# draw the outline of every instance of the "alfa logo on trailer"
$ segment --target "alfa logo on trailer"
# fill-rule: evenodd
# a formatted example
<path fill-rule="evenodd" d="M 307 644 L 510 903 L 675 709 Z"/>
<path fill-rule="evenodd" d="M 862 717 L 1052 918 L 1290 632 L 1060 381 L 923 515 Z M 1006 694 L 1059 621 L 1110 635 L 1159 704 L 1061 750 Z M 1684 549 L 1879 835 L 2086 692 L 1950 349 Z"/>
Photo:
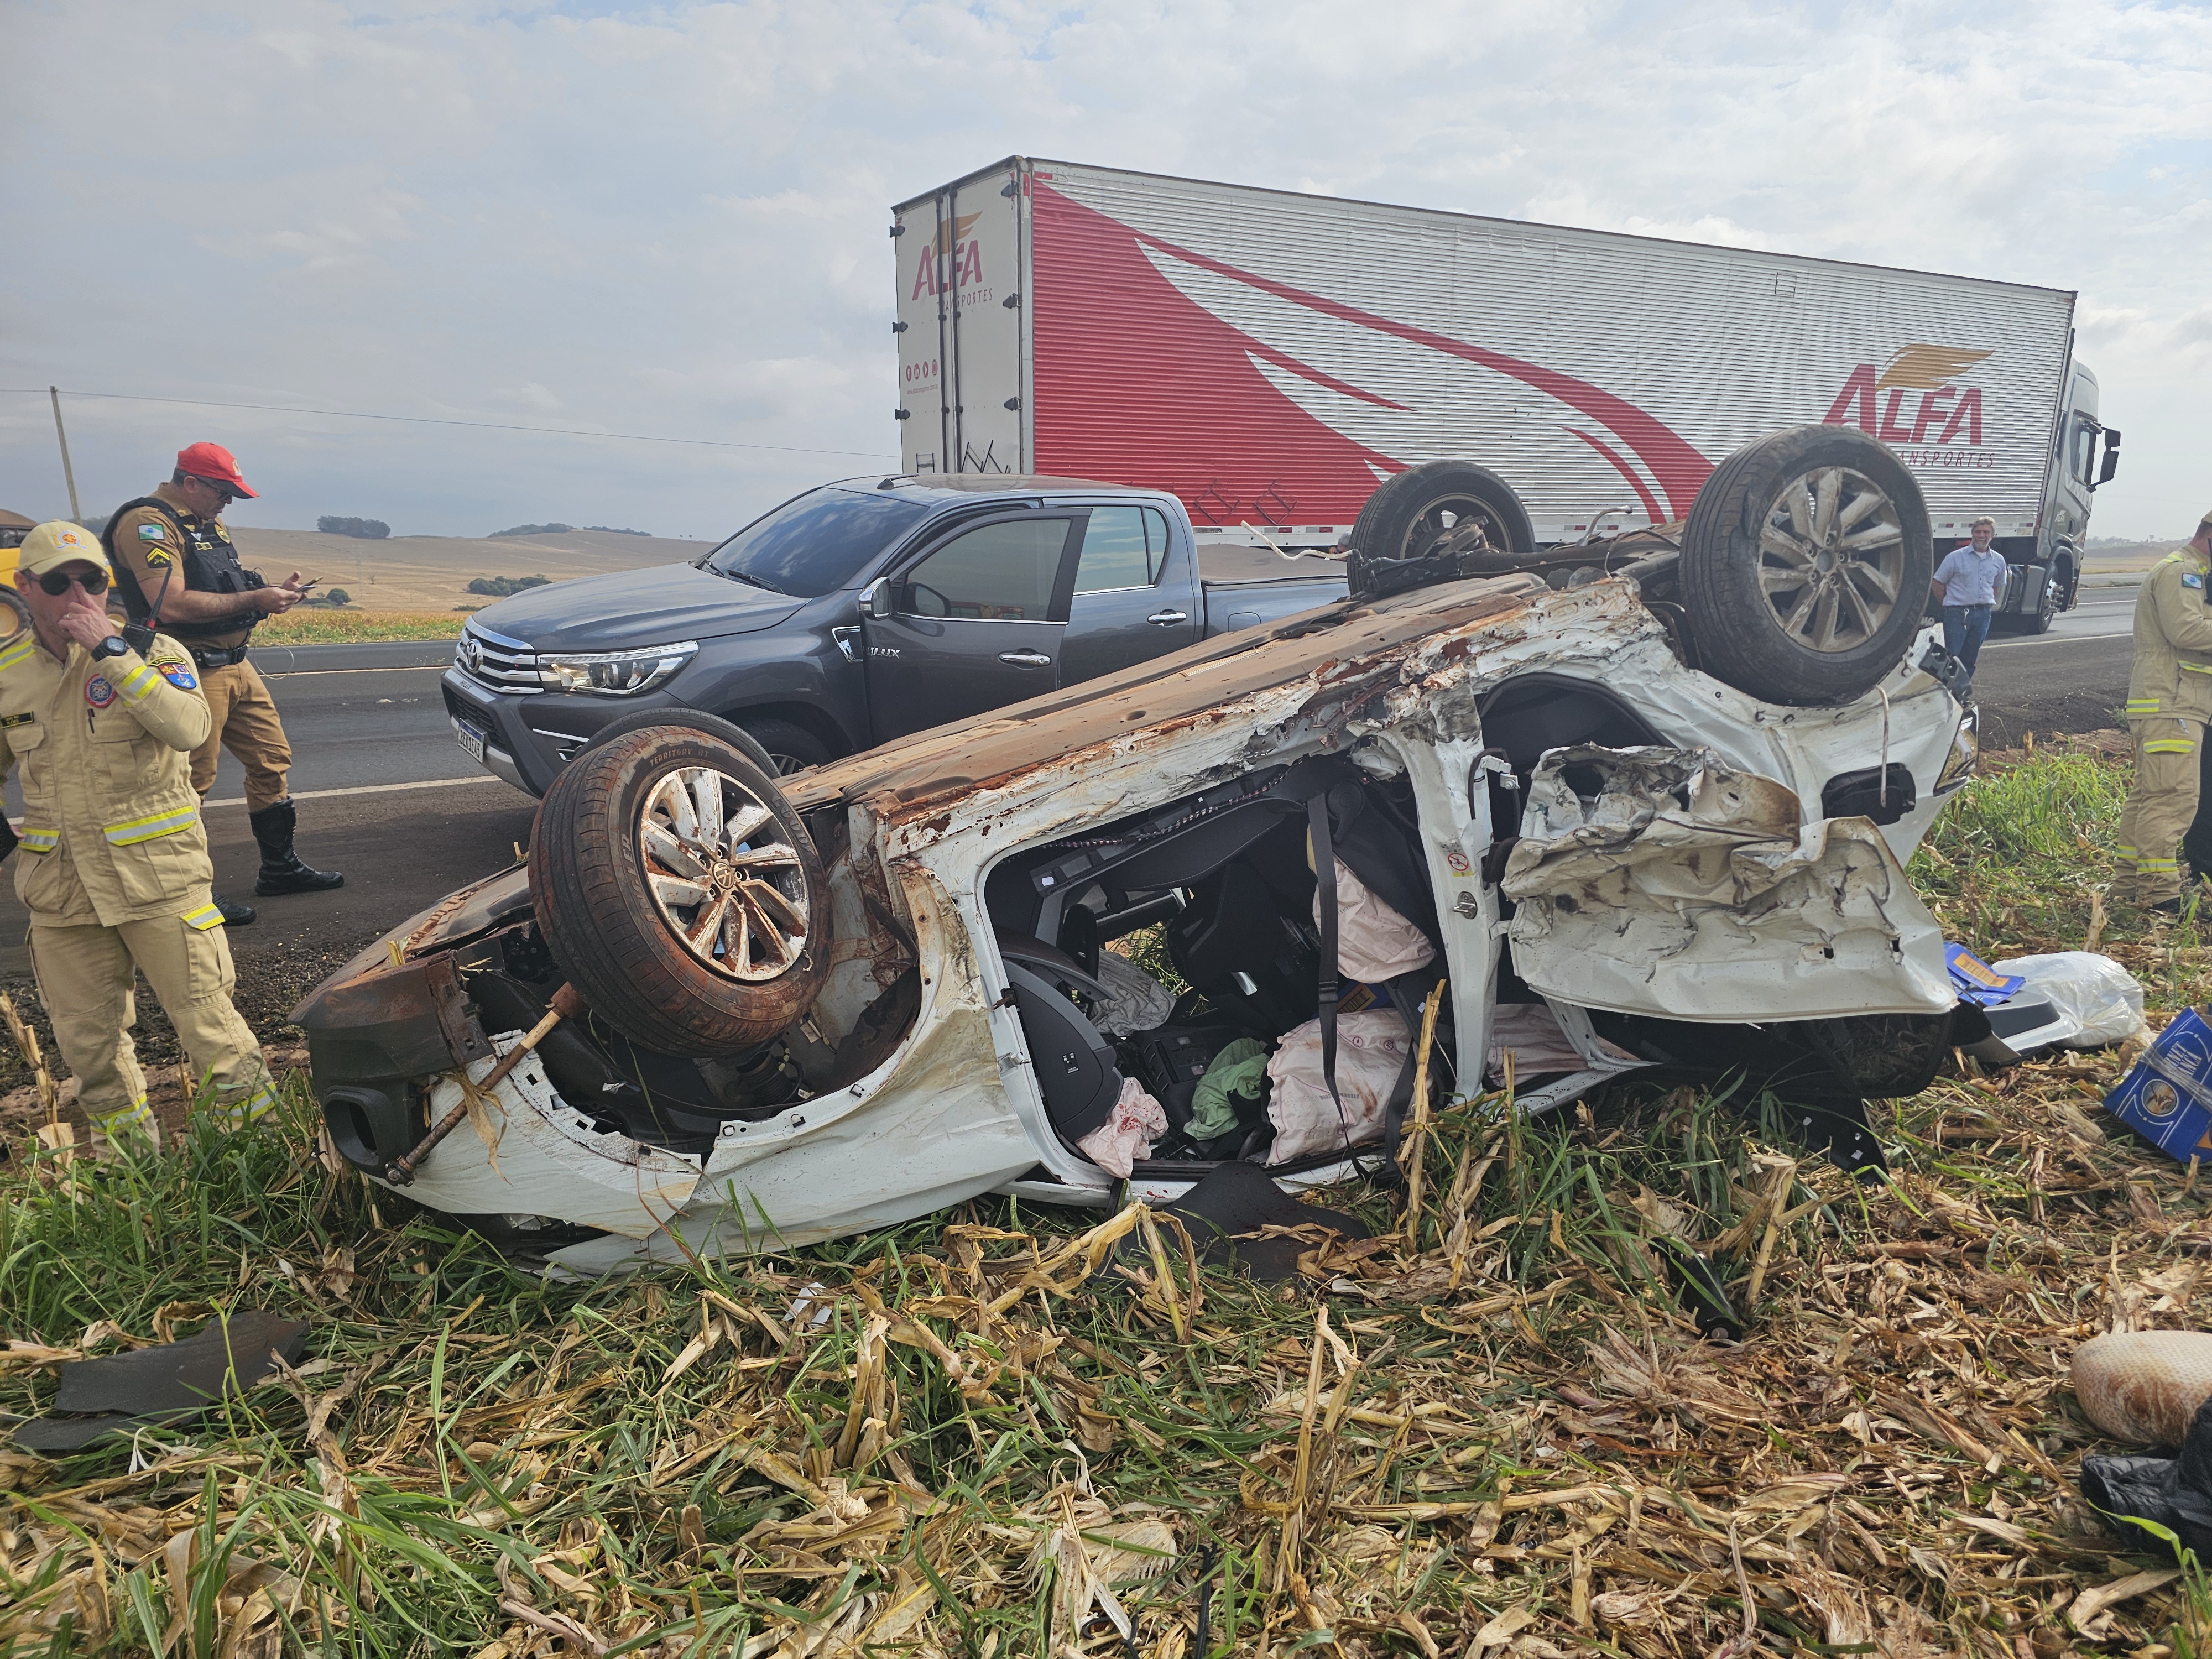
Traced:
<path fill-rule="evenodd" d="M 1984 395 L 1981 387 L 1952 384 L 1966 369 L 1994 355 L 1990 351 L 1922 343 L 1906 345 L 1893 354 L 1878 374 L 1871 362 L 1854 367 L 1823 419 L 1825 424 L 1852 425 L 1888 444 L 1949 446 L 1962 437 L 1967 448 L 1980 448 L 1984 441 Z M 1909 393 L 1920 394 L 1909 416 L 1905 409 Z"/>

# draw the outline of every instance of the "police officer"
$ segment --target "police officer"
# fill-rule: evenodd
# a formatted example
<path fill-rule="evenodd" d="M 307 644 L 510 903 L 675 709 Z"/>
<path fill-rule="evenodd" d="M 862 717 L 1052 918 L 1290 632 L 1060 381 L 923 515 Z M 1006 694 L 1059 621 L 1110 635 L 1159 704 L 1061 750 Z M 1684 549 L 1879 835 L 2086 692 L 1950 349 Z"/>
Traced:
<path fill-rule="evenodd" d="M 2207 577 L 2212 574 L 2212 513 L 2205 514 L 2191 542 L 2154 565 L 2140 589 L 2134 616 L 2134 657 L 2126 714 L 2134 752 L 2135 781 L 2122 812 L 2118 833 L 2120 871 L 2113 896 L 2168 915 L 2180 912 L 2184 890 L 2178 852 L 2197 811 L 2200 775 L 2197 749 L 2212 714 L 2212 609 L 2208 609 Z"/>
<path fill-rule="evenodd" d="M 95 1127 L 113 1138 L 137 1135 L 160 1144 L 132 1039 L 135 975 L 143 971 L 226 1126 L 237 1127 L 270 1110 L 276 1098 L 258 1043 L 230 1000 L 235 975 L 210 884 L 213 872 L 187 757 L 209 737 L 212 722 L 187 650 L 172 639 L 152 637 L 144 656 L 116 635 L 104 604 L 112 572 L 94 534 L 66 521 L 38 525 L 23 542 L 15 585 L 32 611 L 32 627 L 0 649 L 0 778 L 20 763 L 25 815 L 20 838 L 0 817 L 0 858 L 16 853 L 16 893 L 31 915 L 29 938 L 34 975 L 62 1055 L 78 1079 L 80 1103 Z"/>
<path fill-rule="evenodd" d="M 199 442 L 179 452 L 171 482 L 118 509 L 102 536 L 103 546 L 125 579 L 118 584 L 131 622 L 145 623 L 158 604 L 160 629 L 188 645 L 213 716 L 214 730 L 191 757 L 192 785 L 204 798 L 215 782 L 220 749 L 228 748 L 244 764 L 249 820 L 262 856 L 255 891 L 261 896 L 325 890 L 343 885 L 343 874 L 313 870 L 293 849 L 297 815 L 286 782 L 292 756 L 276 707 L 259 673 L 246 659 L 250 632 L 265 616 L 283 613 L 306 596 L 299 571 L 277 587 L 243 567 L 219 515 L 232 500 L 257 495 L 245 483 L 229 451 L 210 442 Z M 255 918 L 252 908 L 217 899 L 228 923 L 242 926 Z"/>

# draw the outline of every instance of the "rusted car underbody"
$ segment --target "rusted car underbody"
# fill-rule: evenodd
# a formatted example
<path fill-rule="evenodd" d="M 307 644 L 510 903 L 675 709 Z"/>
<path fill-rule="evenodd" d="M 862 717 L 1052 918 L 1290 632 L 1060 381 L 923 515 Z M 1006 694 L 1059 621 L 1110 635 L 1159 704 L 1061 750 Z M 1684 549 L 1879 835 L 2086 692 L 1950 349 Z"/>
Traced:
<path fill-rule="evenodd" d="M 1906 884 L 1902 864 L 1972 762 L 1972 730 L 1924 638 L 1867 694 L 1835 707 L 1765 703 L 1696 668 L 1675 609 L 1651 593 L 1665 545 L 1625 575 L 1604 574 L 1653 547 L 1585 556 L 1575 586 L 1528 570 L 1432 584 L 1223 637 L 963 727 L 927 733 L 781 781 L 822 859 L 829 912 L 809 923 L 827 966 L 811 998 L 769 1042 L 705 1059 L 650 1051 L 595 1016 L 560 1023 L 488 1093 L 477 1085 L 537 1026 L 562 982 L 521 868 L 472 886 L 370 947 L 301 1008 L 334 1145 L 377 1177 L 457 1106 L 466 1123 L 423 1160 L 409 1194 L 554 1267 L 589 1274 L 653 1259 L 798 1244 L 908 1218 L 991 1191 L 1073 1205 L 1177 1195 L 1211 1166 L 1188 1153 L 1137 1161 L 1125 1186 L 1078 1149 L 1073 1130 L 1132 1067 L 1130 1033 L 1102 1030 L 1099 945 L 1162 921 L 1194 992 L 1176 1013 L 1264 1029 L 1313 1012 L 1293 1006 L 1314 944 L 1309 800 L 1316 789 L 1398 830 L 1425 890 L 1402 906 L 1433 939 L 1444 990 L 1439 1042 L 1464 1092 L 1494 1075 L 1498 1032 L 1528 1013 L 1547 1012 L 1575 1056 L 1520 1092 L 1524 1111 L 1574 1099 L 1601 1076 L 1643 1066 L 1804 1082 L 1803 1097 L 1840 1103 L 1921 1087 L 1948 1041 L 1954 1008 L 1937 925 Z M 1375 1137 L 1270 1166 L 1286 1187 L 1340 1180 L 1377 1150 Z"/>

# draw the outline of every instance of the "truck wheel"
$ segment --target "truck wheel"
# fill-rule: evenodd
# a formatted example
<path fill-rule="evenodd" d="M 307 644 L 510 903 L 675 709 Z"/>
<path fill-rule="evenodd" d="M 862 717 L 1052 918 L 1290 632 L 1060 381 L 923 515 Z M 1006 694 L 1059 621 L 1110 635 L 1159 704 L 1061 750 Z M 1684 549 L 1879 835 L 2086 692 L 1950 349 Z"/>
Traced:
<path fill-rule="evenodd" d="M 2050 630 L 2063 605 L 2065 586 L 2069 579 L 2066 567 L 2061 563 L 2052 565 L 2047 575 L 2040 604 L 2036 612 L 2022 619 L 2019 631 L 2030 635 L 2044 635 Z"/>
<path fill-rule="evenodd" d="M 0 611 L 0 641 L 11 640 L 32 626 L 32 620 L 27 602 L 12 588 L 0 587 L 0 605 L 4 605 L 5 611 Z"/>
<path fill-rule="evenodd" d="M 1376 560 L 1419 559 L 1437 543 L 1472 519 L 1480 523 L 1490 545 L 1499 551 L 1532 552 L 1536 544 L 1530 520 L 1511 488 L 1499 476 L 1471 462 L 1445 459 L 1411 468 L 1384 482 L 1370 498 L 1355 521 L 1350 544 Z"/>
<path fill-rule="evenodd" d="M 1796 704 L 1844 702 L 1869 691 L 1905 656 L 1918 629 L 1933 577 L 1932 541 L 1924 500 L 1910 472 L 1888 447 L 1854 428 L 1823 425 L 1796 428 L 1755 442 L 1724 459 L 1700 488 L 1686 525 L 1681 568 L 1684 605 L 1706 672 L 1764 701 Z"/>
<path fill-rule="evenodd" d="M 580 753 L 546 793 L 534 831 L 528 879 L 540 927 L 557 963 L 598 1014 L 634 1041 L 670 1054 L 706 1058 L 757 1045 L 792 1024 L 810 1007 L 828 969 L 828 905 L 824 873 L 810 836 L 767 774 L 740 747 L 702 732 L 664 728 L 636 731 Z"/>

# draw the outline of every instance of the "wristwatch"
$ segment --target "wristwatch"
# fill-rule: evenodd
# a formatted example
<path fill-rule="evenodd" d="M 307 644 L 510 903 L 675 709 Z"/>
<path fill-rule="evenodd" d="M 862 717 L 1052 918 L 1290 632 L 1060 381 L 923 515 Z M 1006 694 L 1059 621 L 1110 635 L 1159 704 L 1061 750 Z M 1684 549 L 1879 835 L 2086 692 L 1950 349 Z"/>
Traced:
<path fill-rule="evenodd" d="M 91 648 L 89 654 L 94 660 L 103 660 L 121 655 L 131 648 L 125 641 L 119 636 L 110 635 Z"/>

